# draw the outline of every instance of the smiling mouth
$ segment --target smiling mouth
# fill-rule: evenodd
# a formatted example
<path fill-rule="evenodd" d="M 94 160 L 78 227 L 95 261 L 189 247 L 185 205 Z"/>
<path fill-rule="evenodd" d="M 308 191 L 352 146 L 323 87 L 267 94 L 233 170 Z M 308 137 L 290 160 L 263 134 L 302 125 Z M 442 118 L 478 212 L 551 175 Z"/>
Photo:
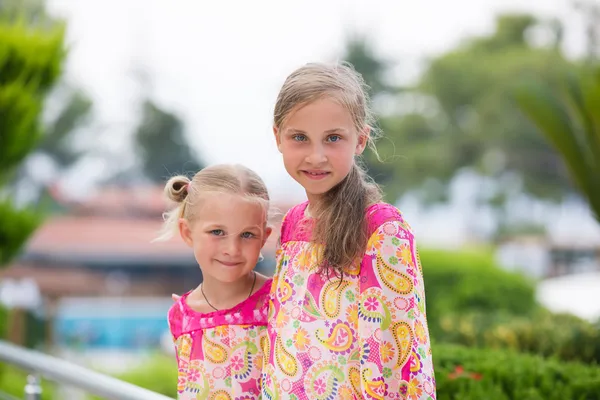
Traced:
<path fill-rule="evenodd" d="M 227 266 L 228 267 L 232 267 L 237 266 L 242 264 L 242 262 L 229 262 L 217 260 L 217 261 L 223 265 Z"/>
<path fill-rule="evenodd" d="M 310 179 L 318 180 L 327 177 L 330 173 L 331 172 L 323 171 L 302 171 L 302 173 Z"/>

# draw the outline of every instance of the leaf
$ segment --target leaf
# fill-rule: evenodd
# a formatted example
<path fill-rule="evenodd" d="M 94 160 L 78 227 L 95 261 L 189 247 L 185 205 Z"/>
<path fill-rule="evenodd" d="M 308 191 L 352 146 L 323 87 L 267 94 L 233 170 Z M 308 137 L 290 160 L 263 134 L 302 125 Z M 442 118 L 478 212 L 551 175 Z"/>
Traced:
<path fill-rule="evenodd" d="M 571 121 L 564 107 L 548 88 L 539 83 L 529 83 L 518 89 L 516 94 L 516 98 L 518 103 L 524 112 L 545 135 L 548 139 L 563 156 L 567 165 L 571 171 L 575 180 L 580 187 L 585 190 L 587 185 L 587 181 L 586 176 L 587 172 L 586 165 L 583 159 L 581 150 L 576 139 L 576 135 L 572 128 Z"/>
<path fill-rule="evenodd" d="M 548 82 L 539 81 L 521 84 L 515 94 L 515 98 L 521 109 L 560 153 L 573 179 L 583 194 L 588 200 L 597 220 L 600 221 L 600 115 L 600 76 L 600 71 L 595 74 L 595 79 L 590 79 L 587 73 L 576 75 L 572 72 L 563 76 L 562 86 L 564 90 L 563 94 L 552 88 Z"/>

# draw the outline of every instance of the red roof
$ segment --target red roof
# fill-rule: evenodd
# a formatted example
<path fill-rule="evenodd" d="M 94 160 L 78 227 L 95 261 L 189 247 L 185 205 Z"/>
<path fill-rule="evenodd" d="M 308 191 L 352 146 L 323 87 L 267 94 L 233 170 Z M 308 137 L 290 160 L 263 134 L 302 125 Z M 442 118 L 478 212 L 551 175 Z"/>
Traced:
<path fill-rule="evenodd" d="M 155 254 L 189 252 L 188 247 L 177 237 L 165 242 L 150 243 L 156 236 L 161 226 L 161 220 L 140 219 L 94 216 L 62 216 L 51 218 L 36 231 L 29 241 L 27 249 L 32 252 L 50 254 L 54 253 L 87 252 L 113 254 Z"/>
<path fill-rule="evenodd" d="M 160 242 L 151 242 L 157 235 L 162 223 L 160 218 L 153 219 L 108 217 L 98 216 L 58 216 L 49 219 L 33 234 L 27 246 L 27 252 L 39 254 L 54 254 L 83 253 L 105 254 L 113 256 L 158 255 L 191 254 L 190 250 L 176 234 L 170 241 Z M 266 244 L 264 250 L 268 254 L 273 254 L 279 234 L 280 225 L 278 221 L 273 228 L 273 232 Z"/>
<path fill-rule="evenodd" d="M 56 200 L 70 208 L 71 215 L 50 217 L 32 236 L 27 247 L 27 252 L 36 254 L 53 255 L 84 253 L 99 255 L 105 254 L 112 257 L 127 256 L 192 255 L 191 251 L 177 235 L 167 242 L 151 242 L 157 235 L 162 223 L 161 215 L 168 206 L 160 187 L 114 188 L 105 188 L 83 201 L 72 202 L 63 198 L 59 192 L 52 193 Z M 280 229 L 279 218 L 264 249 L 265 254 L 273 254 Z M 290 208 L 289 204 L 276 205 L 279 212 L 284 213 Z"/>

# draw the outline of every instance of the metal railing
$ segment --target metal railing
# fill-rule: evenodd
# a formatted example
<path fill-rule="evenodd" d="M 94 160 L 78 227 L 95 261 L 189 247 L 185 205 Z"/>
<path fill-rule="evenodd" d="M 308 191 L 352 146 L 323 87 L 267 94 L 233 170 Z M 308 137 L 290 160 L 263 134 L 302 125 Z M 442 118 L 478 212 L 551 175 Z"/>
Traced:
<path fill-rule="evenodd" d="M 173 400 L 173 399 L 139 387 L 106 375 L 96 372 L 66 361 L 38 352 L 20 347 L 0 340 L 0 360 L 30 373 L 28 377 L 24 390 L 26 400 L 40 400 L 42 392 L 41 381 L 42 377 L 55 382 L 72 386 L 101 397 L 118 400 Z M 12 397 L 0 393 L 0 399 L 15 399 Z"/>

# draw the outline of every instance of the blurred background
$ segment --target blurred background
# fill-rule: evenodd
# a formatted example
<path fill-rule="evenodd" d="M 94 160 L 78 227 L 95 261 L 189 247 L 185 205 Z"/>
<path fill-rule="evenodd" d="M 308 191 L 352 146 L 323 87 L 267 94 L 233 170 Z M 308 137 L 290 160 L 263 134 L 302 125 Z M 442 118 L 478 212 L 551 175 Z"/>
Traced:
<path fill-rule="evenodd" d="M 152 244 L 166 206 L 161 187 L 171 174 L 193 173 L 209 163 L 238 162 L 255 169 L 267 182 L 275 206 L 282 212 L 305 199 L 302 189 L 286 173 L 271 136 L 272 111 L 279 88 L 289 72 L 309 61 L 348 61 L 365 76 L 384 137 L 377 143 L 383 164 L 370 153 L 364 159 L 371 175 L 383 186 L 387 201 L 400 207 L 417 234 L 425 277 L 439 399 L 600 399 L 600 2 L 596 0 L 473 0 L 401 2 L 388 0 L 219 2 L 136 0 L 1 0 L 0 7 L 0 331 L 8 341 L 63 358 L 170 396 L 175 396 L 176 366 L 166 320 L 172 293 L 182 293 L 198 285 L 202 277 L 190 251 L 177 240 Z M 0 390 L 22 397 L 25 375 L 4 364 L 0 369 Z M 43 398 L 86 398 L 74 389 L 46 385 Z M 259 269 L 272 274 L 275 240 L 268 242 Z"/>

